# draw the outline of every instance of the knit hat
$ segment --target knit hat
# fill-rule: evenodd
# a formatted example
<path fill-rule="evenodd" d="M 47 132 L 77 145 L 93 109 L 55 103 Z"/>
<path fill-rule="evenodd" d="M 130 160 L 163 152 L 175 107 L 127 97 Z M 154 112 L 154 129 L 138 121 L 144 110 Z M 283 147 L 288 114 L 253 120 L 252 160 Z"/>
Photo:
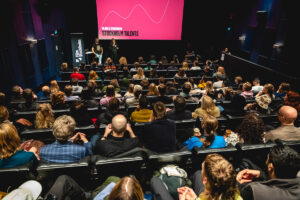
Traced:
<path fill-rule="evenodd" d="M 258 105 L 262 108 L 266 110 L 267 108 L 268 110 L 268 107 L 272 100 L 268 95 L 262 95 L 255 98 L 255 99 Z"/>
<path fill-rule="evenodd" d="M 40 183 L 36 181 L 32 180 L 31 180 L 24 183 L 16 189 L 11 192 L 2 199 L 5 200 L 36 200 L 39 196 L 42 190 L 42 187 Z"/>

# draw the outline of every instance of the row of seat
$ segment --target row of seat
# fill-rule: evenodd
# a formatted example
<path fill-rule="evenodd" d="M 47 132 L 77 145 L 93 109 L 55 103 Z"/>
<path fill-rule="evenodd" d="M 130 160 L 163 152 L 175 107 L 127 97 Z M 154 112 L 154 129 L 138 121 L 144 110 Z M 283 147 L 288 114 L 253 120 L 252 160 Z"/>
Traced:
<path fill-rule="evenodd" d="M 106 85 L 109 85 L 111 79 L 105 79 L 103 80 L 98 80 L 94 81 L 97 83 L 98 88 L 101 88 Z M 68 85 L 72 83 L 69 81 L 63 80 L 61 81 L 57 81 L 58 84 L 60 88 L 64 88 L 67 84 Z M 128 81 L 129 83 L 138 84 L 143 80 L 141 79 L 128 79 Z M 149 83 L 153 83 L 158 84 L 159 82 L 159 78 L 148 78 Z M 216 78 L 212 77 L 205 77 L 204 79 L 205 83 L 207 81 L 212 81 L 212 82 L 216 81 Z M 81 80 L 77 83 L 81 86 L 86 86 L 88 82 L 84 80 Z M 197 83 L 202 79 L 202 76 L 194 77 L 194 76 L 190 78 L 193 78 L 196 84 Z M 182 84 L 188 80 L 188 78 L 184 78 L 180 79 L 177 79 L 177 83 L 178 81 L 181 85 Z M 172 78 L 165 78 L 165 82 L 170 81 L 174 81 L 174 77 L 170 77 Z M 119 83 L 120 85 L 123 84 L 123 80 L 119 79 Z M 128 84 L 127 82 L 126 84 Z"/>
<path fill-rule="evenodd" d="M 191 151 L 183 151 L 168 153 L 157 154 L 146 149 L 137 148 L 112 158 L 108 158 L 100 156 L 88 156 L 76 163 L 62 164 L 40 162 L 37 166 L 29 165 L 6 169 L 0 169 L 0 180 L 6 180 L 0 182 L 0 188 L 3 192 L 9 186 L 16 187 L 21 183 L 28 179 L 35 179 L 46 184 L 49 184 L 49 179 L 54 181 L 57 176 L 64 174 L 72 176 L 74 179 L 79 181 L 80 185 L 87 187 L 94 187 L 99 185 L 109 176 L 123 176 L 132 174 L 139 178 L 143 177 L 149 180 L 153 176 L 153 172 L 162 166 L 168 164 L 175 164 L 184 169 L 190 174 L 201 168 L 201 164 L 207 155 L 213 153 L 217 153 L 222 155 L 231 162 L 237 169 L 242 158 L 248 158 L 250 159 L 259 156 L 261 160 L 266 160 L 268 150 L 277 143 L 282 143 L 288 145 L 293 148 L 298 152 L 300 152 L 300 141 L 290 142 L 276 141 L 276 143 L 259 144 L 251 145 L 238 144 L 234 147 L 230 147 L 214 149 L 201 149 L 195 148 Z M 94 185 L 93 181 L 97 181 L 98 185 Z"/>
<path fill-rule="evenodd" d="M 159 77 L 162 76 L 168 78 L 174 77 L 178 70 L 157 70 L 156 73 Z M 188 77 L 193 76 L 201 76 L 205 75 L 205 72 L 202 70 L 186 70 L 185 72 Z M 70 80 L 70 75 L 74 72 L 60 72 L 61 78 L 63 80 Z M 97 71 L 99 70 L 95 71 L 99 76 L 103 78 L 104 77 L 107 75 L 111 75 L 112 72 Z M 84 75 L 87 79 L 89 76 L 89 71 L 81 71 L 80 73 Z M 144 75 L 148 78 L 150 74 L 150 70 L 144 70 Z M 123 74 L 123 71 L 115 71 L 117 72 L 113 72 L 114 73 L 117 78 L 119 74 Z M 132 76 L 138 72 L 136 71 L 131 71 L 128 73 Z M 207 74 L 213 74 L 213 71 L 211 71 L 211 72 Z"/>

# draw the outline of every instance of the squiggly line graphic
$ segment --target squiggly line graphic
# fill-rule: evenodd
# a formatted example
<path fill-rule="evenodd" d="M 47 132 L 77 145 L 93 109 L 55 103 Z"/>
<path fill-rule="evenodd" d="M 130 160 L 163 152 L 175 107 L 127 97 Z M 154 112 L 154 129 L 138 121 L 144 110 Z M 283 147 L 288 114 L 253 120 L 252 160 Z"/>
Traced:
<path fill-rule="evenodd" d="M 121 16 L 119 13 L 113 10 L 110 11 L 105 17 L 102 23 L 101 27 L 103 27 L 103 25 L 105 22 L 108 16 L 112 14 L 115 14 L 124 20 L 127 20 L 132 14 L 134 10 L 138 7 L 140 7 L 145 13 L 152 22 L 156 24 L 160 24 L 162 21 L 166 13 L 167 9 L 169 5 L 170 0 L 168 0 L 168 2 L 167 3 L 163 14 L 159 21 L 155 21 L 150 15 L 146 9 L 140 4 L 136 4 L 131 10 L 128 16 L 126 17 Z"/>

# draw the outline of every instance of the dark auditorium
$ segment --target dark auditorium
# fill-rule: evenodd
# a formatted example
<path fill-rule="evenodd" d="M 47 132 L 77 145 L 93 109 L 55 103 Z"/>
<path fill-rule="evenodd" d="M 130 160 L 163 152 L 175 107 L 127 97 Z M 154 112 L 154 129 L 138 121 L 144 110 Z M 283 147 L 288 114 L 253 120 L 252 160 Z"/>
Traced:
<path fill-rule="evenodd" d="M 276 0 L 125 0 L 0 0 L 0 200 L 300 200 L 300 80 L 297 35 L 299 12 L 294 12 L 293 8 L 297 8 L 296 1 Z"/>

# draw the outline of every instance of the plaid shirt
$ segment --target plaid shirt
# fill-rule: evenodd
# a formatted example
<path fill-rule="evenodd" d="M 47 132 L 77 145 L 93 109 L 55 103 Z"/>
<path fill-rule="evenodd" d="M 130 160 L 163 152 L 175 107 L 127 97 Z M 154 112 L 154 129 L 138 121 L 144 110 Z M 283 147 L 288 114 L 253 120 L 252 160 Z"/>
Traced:
<path fill-rule="evenodd" d="M 73 144 L 72 142 L 62 143 L 55 141 L 54 143 L 47 145 L 43 146 L 40 151 L 40 156 L 41 160 L 43 160 L 56 163 L 68 163 L 77 162 L 82 158 L 89 155 L 92 155 L 92 146 L 90 142 L 86 143 L 82 145 Z"/>

